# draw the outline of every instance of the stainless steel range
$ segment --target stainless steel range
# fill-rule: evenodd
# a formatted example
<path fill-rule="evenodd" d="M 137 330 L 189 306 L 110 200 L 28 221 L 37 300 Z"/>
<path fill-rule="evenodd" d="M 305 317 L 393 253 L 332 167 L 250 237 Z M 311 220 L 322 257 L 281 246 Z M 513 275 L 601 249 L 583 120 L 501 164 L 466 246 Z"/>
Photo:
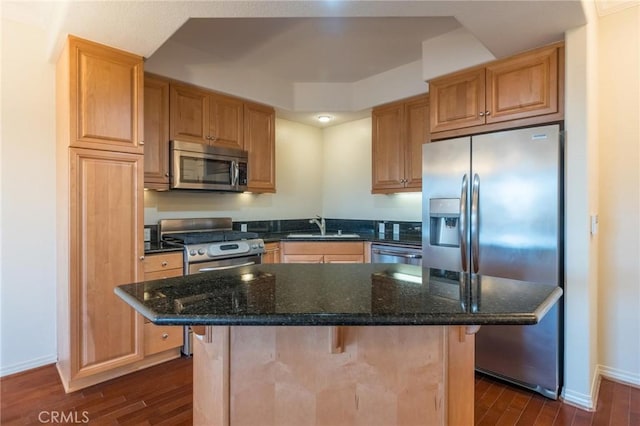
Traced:
<path fill-rule="evenodd" d="M 188 275 L 212 271 L 229 269 L 257 264 L 261 264 L 261 259 L 264 252 L 264 242 L 256 233 L 235 231 L 232 228 L 232 218 L 197 218 L 195 219 L 164 219 L 159 221 L 159 232 L 161 240 L 167 243 L 183 247 L 184 275 Z M 189 327 L 185 327 L 183 353 L 191 356 L 192 348 L 192 335 Z"/>
<path fill-rule="evenodd" d="M 264 252 L 264 243 L 256 233 L 236 231 L 232 230 L 232 218 L 198 218 L 196 219 L 165 219 L 159 221 L 159 230 L 161 239 L 165 242 L 184 247 L 184 274 L 188 275 L 196 273 L 227 269 L 261 263 L 261 257 Z"/>

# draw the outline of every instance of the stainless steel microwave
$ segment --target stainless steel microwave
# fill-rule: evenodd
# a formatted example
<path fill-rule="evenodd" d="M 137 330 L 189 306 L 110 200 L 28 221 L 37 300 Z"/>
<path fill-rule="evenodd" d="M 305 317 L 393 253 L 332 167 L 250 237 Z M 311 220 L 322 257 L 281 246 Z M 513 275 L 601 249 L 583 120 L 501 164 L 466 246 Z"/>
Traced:
<path fill-rule="evenodd" d="M 248 156 L 246 151 L 229 148 L 218 147 L 195 143 L 175 140 L 170 142 L 171 184 L 171 189 L 184 189 L 222 191 L 241 192 L 247 190 Z"/>

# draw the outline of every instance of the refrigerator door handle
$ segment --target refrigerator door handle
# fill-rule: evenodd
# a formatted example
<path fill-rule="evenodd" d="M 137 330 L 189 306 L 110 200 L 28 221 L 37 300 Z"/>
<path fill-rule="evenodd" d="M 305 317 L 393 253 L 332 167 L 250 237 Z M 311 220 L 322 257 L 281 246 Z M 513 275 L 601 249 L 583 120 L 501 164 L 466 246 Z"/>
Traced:
<path fill-rule="evenodd" d="M 472 185 L 471 206 L 471 246 L 472 268 L 472 273 L 478 273 L 479 269 L 479 201 L 480 179 L 478 174 L 474 174 Z"/>
<path fill-rule="evenodd" d="M 459 226 L 459 232 L 460 250 L 462 271 L 467 273 L 467 264 L 468 266 L 467 257 L 467 208 L 468 180 L 467 174 L 465 174 L 462 180 L 460 201 Z"/>

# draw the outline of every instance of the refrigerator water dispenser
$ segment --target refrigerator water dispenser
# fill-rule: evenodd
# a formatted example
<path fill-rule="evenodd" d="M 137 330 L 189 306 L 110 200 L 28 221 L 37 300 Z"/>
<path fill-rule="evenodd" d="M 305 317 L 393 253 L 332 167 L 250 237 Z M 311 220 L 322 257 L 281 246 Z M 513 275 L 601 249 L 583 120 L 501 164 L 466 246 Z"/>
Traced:
<path fill-rule="evenodd" d="M 460 202 L 460 198 L 433 198 L 429 200 L 430 230 L 430 244 L 436 246 L 459 247 L 459 224 Z"/>

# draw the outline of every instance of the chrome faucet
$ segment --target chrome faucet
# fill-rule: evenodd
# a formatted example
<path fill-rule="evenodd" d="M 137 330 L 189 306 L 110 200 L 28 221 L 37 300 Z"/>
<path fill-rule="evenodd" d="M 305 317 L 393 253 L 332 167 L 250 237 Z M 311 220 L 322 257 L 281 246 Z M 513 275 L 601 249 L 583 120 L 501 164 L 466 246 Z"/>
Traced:
<path fill-rule="evenodd" d="M 311 219 L 310 218 L 309 223 L 315 223 L 320 229 L 321 235 L 324 236 L 326 231 L 326 228 L 325 219 L 318 215 L 317 214 L 317 218 Z"/>

